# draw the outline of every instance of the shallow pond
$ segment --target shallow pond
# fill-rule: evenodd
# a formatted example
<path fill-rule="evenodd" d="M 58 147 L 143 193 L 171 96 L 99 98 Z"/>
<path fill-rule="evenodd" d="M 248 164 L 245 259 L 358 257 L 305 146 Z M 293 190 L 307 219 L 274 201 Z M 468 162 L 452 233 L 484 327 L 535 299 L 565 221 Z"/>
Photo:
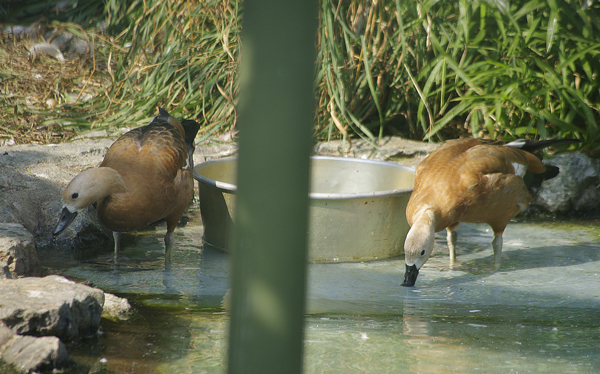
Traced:
<path fill-rule="evenodd" d="M 458 264 L 448 265 L 445 232 L 438 234 L 434 254 L 422 270 L 415 288 L 401 287 L 404 266 L 402 258 L 367 263 L 311 264 L 309 268 L 305 348 L 305 372 L 311 373 L 599 373 L 600 367 L 600 229 L 597 221 L 572 223 L 510 223 L 505 233 L 502 268 L 494 272 L 491 245 L 492 234 L 485 224 L 461 224 L 457 248 Z M 125 322 L 102 321 L 100 335 L 93 341 L 70 349 L 74 358 L 93 372 L 118 373 L 223 373 L 226 363 L 228 316 L 220 306 L 228 288 L 229 255 L 201 245 L 202 227 L 193 219 L 186 227 L 177 229 L 172 271 L 165 272 L 163 264 L 163 226 L 130 237 L 117 268 L 111 264 L 111 251 L 84 261 L 58 257 L 51 265 L 70 277 L 88 280 L 102 289 L 130 299 L 138 312 L 132 320 Z"/>

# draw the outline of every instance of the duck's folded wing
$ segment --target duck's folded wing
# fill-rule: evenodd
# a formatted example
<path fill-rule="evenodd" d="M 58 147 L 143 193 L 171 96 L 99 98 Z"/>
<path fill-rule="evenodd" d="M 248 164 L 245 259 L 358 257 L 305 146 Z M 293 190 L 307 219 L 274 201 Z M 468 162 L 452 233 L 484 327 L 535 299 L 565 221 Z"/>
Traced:
<path fill-rule="evenodd" d="M 181 169 L 189 167 L 189 161 L 187 155 L 187 146 L 184 139 L 183 130 L 157 117 L 150 125 L 132 130 L 120 137 L 111 147 L 107 153 L 101 166 L 107 166 L 120 170 L 124 168 L 144 168 L 144 165 L 152 165 L 153 169 L 167 175 L 173 179 Z"/>

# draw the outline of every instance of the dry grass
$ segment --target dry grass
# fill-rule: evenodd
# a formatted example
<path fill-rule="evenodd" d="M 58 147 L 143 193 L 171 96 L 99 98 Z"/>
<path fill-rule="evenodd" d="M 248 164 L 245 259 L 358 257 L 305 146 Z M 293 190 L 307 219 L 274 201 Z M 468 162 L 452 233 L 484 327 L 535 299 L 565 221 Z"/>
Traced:
<path fill-rule="evenodd" d="M 28 48 L 35 43 L 28 38 L 7 33 L 0 33 L 0 142 L 13 141 L 17 144 L 30 143 L 55 143 L 67 140 L 76 135 L 76 129 L 56 123 L 52 120 L 63 116 L 58 109 L 64 104 L 96 94 L 98 88 L 102 86 L 102 80 L 97 75 L 90 78 L 93 62 L 87 58 L 67 59 L 61 62 L 54 58 L 43 54 L 32 55 Z"/>
<path fill-rule="evenodd" d="M 45 141 L 58 141 L 70 138 L 76 133 L 91 130 L 109 130 L 147 124 L 161 106 L 179 118 L 193 118 L 204 124 L 199 133 L 198 141 L 216 134 L 234 130 L 237 117 L 236 106 L 238 89 L 237 78 L 239 14 L 236 1 L 158 1 L 138 3 L 134 6 L 118 1 L 108 1 L 104 8 L 92 0 L 84 0 L 81 7 L 65 10 L 56 17 L 69 21 L 76 19 L 90 27 L 85 30 L 72 22 L 49 20 L 40 15 L 35 23 L 55 31 L 66 29 L 88 40 L 93 49 L 90 53 L 61 63 L 47 56 L 32 61 L 26 48 L 29 44 L 42 41 L 46 30 L 42 30 L 30 40 L 3 33 L 0 51 L 4 56 L 13 56 L 15 48 L 19 50 L 15 65 L 5 71 L 1 68 L 5 95 L 0 97 L 1 119 L 17 116 L 0 129 L 0 138 L 13 139 L 18 143 L 27 141 L 28 129 L 46 133 Z M 43 72 L 44 79 L 29 79 L 35 69 Z M 45 105 L 48 99 L 56 100 L 56 106 Z M 103 26 L 97 28 L 98 20 L 103 18 Z M 86 12 L 83 18 L 81 9 L 93 9 Z M 104 10 L 99 19 L 97 9 Z"/>

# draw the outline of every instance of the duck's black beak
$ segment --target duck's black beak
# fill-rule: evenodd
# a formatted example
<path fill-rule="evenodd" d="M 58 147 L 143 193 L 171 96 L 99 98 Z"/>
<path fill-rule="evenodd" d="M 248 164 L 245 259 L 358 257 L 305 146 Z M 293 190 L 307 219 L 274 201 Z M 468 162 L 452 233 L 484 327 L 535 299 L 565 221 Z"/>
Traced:
<path fill-rule="evenodd" d="M 53 232 L 54 237 L 55 236 L 59 234 L 65 229 L 66 229 L 73 220 L 77 215 L 77 212 L 71 212 L 65 207 L 64 207 L 61 212 L 59 220 Z"/>
<path fill-rule="evenodd" d="M 409 287 L 413 287 L 416 282 L 419 270 L 417 269 L 416 265 L 406 265 L 406 269 L 402 286 Z"/>

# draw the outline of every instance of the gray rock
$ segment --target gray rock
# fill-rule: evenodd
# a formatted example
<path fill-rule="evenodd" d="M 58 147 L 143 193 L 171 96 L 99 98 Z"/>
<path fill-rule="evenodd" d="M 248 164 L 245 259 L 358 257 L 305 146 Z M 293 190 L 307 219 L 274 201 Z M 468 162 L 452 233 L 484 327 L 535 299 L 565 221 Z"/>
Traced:
<path fill-rule="evenodd" d="M 105 298 L 104 307 L 102 313 L 102 317 L 113 320 L 126 320 L 130 318 L 133 313 L 133 309 L 131 305 L 128 300 L 109 293 L 104 293 Z"/>
<path fill-rule="evenodd" d="M 58 32 L 50 31 L 45 34 L 45 37 L 47 40 L 52 39 L 51 44 L 60 49 L 64 50 L 66 44 L 73 39 L 73 33 L 63 30 Z"/>
<path fill-rule="evenodd" d="M 80 56 L 88 54 L 91 50 L 90 45 L 87 41 L 79 37 L 74 37 L 68 44 L 67 52 L 75 54 Z"/>
<path fill-rule="evenodd" d="M 553 214 L 565 215 L 579 214 L 577 215 L 596 214 L 600 213 L 600 162 L 582 153 L 576 152 L 550 157 L 544 160 L 544 164 L 558 166 L 560 170 L 556 177 L 543 183 L 537 195 L 530 205 L 531 206 Z"/>
<path fill-rule="evenodd" d="M 99 326 L 104 300 L 104 294 L 102 290 L 76 283 L 60 276 L 53 275 L 42 278 L 32 277 L 28 278 L 0 280 L 0 321 L 16 333 L 23 335 L 47 336 L 54 335 L 65 341 L 75 340 L 81 337 L 95 334 Z"/>
<path fill-rule="evenodd" d="M 50 30 L 45 35 L 45 39 L 48 40 L 52 39 L 50 44 L 54 46 L 64 52 L 75 55 L 72 57 L 81 56 L 90 53 L 90 44 L 84 39 L 78 36 L 75 36 L 72 32 L 65 30 L 58 31 Z"/>
<path fill-rule="evenodd" d="M 12 330 L 0 325 L 0 359 L 7 364 L 11 365 L 17 370 L 23 372 L 50 372 L 56 369 L 61 369 L 71 365 L 72 361 L 63 343 L 56 337 L 43 337 L 23 336 L 15 334 Z"/>
<path fill-rule="evenodd" d="M 27 276 L 38 275 L 41 271 L 33 238 L 33 237 L 21 224 L 15 223 L 0 223 L 0 279 L 15 278 L 22 276 Z"/>

